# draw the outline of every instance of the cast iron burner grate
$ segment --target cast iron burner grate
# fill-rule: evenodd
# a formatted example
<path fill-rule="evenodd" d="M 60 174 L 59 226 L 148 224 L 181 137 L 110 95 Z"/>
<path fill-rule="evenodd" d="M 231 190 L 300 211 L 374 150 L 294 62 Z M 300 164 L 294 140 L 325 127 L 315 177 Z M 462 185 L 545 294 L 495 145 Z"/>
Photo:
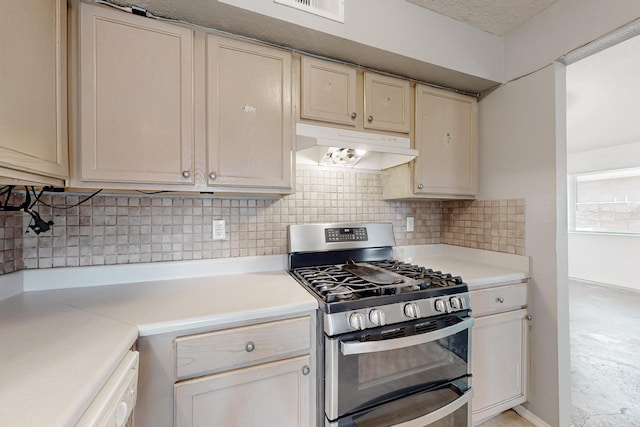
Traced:
<path fill-rule="evenodd" d="M 404 277 L 396 283 L 386 284 L 372 283 L 344 269 L 339 265 L 325 265 L 295 268 L 292 273 L 300 279 L 302 283 L 314 292 L 324 301 L 328 303 L 350 300 L 355 300 L 378 296 L 402 294 L 424 290 L 458 285 L 463 283 L 462 278 L 430 269 L 410 264 L 392 260 L 367 262 L 369 264 Z"/>

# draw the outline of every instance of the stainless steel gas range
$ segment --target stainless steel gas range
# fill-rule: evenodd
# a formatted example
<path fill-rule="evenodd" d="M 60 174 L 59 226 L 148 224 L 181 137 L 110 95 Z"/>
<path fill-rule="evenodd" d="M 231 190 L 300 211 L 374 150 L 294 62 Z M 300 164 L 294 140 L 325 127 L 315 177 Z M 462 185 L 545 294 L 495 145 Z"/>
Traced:
<path fill-rule="evenodd" d="M 319 346 L 319 372 L 318 377 L 320 401 L 319 413 L 324 415 L 317 425 L 344 427 L 470 427 L 472 396 L 470 362 L 472 316 L 468 288 L 459 277 L 393 259 L 394 238 L 392 224 L 313 224 L 293 225 L 289 226 L 289 273 L 319 301 L 319 336 L 323 338 Z"/>

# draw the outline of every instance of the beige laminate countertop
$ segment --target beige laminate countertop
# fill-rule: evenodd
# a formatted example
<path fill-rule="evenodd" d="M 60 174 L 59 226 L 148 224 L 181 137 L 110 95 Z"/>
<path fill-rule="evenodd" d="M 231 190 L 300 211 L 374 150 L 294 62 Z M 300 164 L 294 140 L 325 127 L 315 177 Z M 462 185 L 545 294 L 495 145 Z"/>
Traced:
<path fill-rule="evenodd" d="M 50 271 L 41 291 L 36 290 L 28 277 L 24 279 L 28 291 L 0 301 L 0 367 L 0 424 L 15 427 L 61 427 L 74 426 L 118 364 L 139 336 L 204 328 L 219 328 L 225 325 L 308 312 L 317 309 L 317 301 L 283 270 L 256 272 L 241 268 L 242 273 L 227 275 L 212 273 L 206 276 L 88 287 L 73 287 L 65 289 L 47 289 L 63 271 Z M 69 284 L 79 280 L 73 274 L 103 276 L 117 270 L 104 267 L 69 272 Z M 139 268 L 157 270 L 163 266 L 146 265 Z M 154 277 L 149 270 L 141 275 Z"/>
<path fill-rule="evenodd" d="M 138 336 L 137 328 L 101 316 L 85 312 L 60 304 L 53 303 L 42 295 L 25 293 L 0 301 L 0 387 L 0 425 L 16 427 L 73 426 L 105 383 Z"/>
<path fill-rule="evenodd" d="M 317 300 L 284 271 L 269 271 L 239 274 L 164 280 L 84 288 L 44 291 L 40 292 L 51 299 L 79 309 L 116 320 L 136 327 L 140 336 L 145 336 L 171 332 L 178 332 L 209 327 L 216 328 L 225 325 L 281 316 L 292 316 L 317 309 Z"/>
<path fill-rule="evenodd" d="M 138 336 L 183 332 L 196 329 L 213 328 L 270 318 L 292 316 L 317 309 L 317 301 L 286 272 L 286 258 L 281 256 L 117 266 L 88 267 L 23 271 L 7 277 L 0 276 L 0 287 L 8 282 L 13 289 L 18 281 L 25 292 L 0 300 L 0 367 L 0 424 L 14 427 L 73 426 Z M 443 245 L 394 247 L 396 258 L 459 276 L 473 289 L 525 281 L 529 276 L 529 259 L 525 257 Z"/>
<path fill-rule="evenodd" d="M 447 245 L 427 245 L 423 246 L 406 246 L 394 248 L 396 258 L 408 262 L 461 277 L 472 291 L 478 289 L 489 287 L 506 285 L 526 281 L 530 276 L 529 257 Z"/>

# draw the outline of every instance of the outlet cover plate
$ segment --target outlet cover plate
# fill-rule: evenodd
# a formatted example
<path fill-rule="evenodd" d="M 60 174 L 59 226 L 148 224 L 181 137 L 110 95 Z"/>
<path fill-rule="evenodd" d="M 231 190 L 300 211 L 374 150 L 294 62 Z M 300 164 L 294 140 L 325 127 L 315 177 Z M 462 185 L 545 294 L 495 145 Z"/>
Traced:
<path fill-rule="evenodd" d="M 413 232 L 414 230 L 414 217 L 407 217 L 406 220 L 406 226 L 407 232 Z"/>
<path fill-rule="evenodd" d="M 213 220 L 213 233 L 212 231 L 213 236 L 213 240 L 225 240 L 225 221 L 223 220 Z"/>

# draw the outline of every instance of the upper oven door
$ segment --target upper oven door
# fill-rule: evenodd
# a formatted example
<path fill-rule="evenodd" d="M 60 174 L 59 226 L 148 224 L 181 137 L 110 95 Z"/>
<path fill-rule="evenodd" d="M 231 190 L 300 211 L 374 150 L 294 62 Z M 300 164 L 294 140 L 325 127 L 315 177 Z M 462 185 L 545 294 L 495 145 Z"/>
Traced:
<path fill-rule="evenodd" d="M 414 393 L 441 385 L 469 375 L 470 345 L 470 330 L 474 319 L 465 315 L 450 314 L 436 318 L 423 319 L 407 323 L 342 335 L 336 338 L 327 338 L 325 349 L 325 411 L 329 421 Z"/>

